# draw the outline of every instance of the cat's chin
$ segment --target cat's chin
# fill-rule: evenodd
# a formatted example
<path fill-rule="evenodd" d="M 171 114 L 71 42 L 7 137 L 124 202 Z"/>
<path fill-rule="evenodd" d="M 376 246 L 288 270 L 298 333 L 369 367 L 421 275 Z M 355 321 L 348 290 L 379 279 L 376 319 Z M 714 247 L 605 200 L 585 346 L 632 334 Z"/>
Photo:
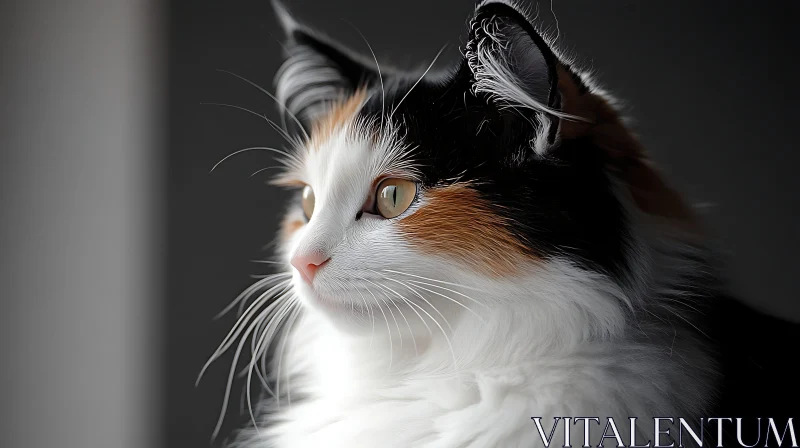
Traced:
<path fill-rule="evenodd" d="M 365 310 L 362 304 L 343 299 L 339 296 L 330 295 L 305 283 L 295 283 L 295 288 L 303 304 L 308 307 L 336 318 L 348 317 L 352 319 L 352 316 L 363 314 Z"/>
<path fill-rule="evenodd" d="M 372 313 L 378 314 L 377 310 L 366 308 L 359 298 L 349 299 L 343 298 L 339 295 L 331 296 L 308 285 L 304 284 L 295 288 L 304 307 L 322 316 L 338 330 L 351 335 L 372 334 L 375 330 L 373 321 L 376 317 Z"/>

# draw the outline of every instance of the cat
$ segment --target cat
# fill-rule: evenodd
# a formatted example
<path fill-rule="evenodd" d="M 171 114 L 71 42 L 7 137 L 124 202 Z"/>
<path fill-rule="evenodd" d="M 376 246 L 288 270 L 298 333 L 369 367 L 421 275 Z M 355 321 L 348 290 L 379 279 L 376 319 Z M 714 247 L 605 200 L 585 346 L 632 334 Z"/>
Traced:
<path fill-rule="evenodd" d="M 690 420 L 707 416 L 719 395 L 719 358 L 705 314 L 725 295 L 726 286 L 706 229 L 694 211 L 652 163 L 619 110 L 618 103 L 538 30 L 525 6 L 510 0 L 483 0 L 475 7 L 461 61 L 446 70 L 407 71 L 379 65 L 376 58 L 359 55 L 297 21 L 280 3 L 274 5 L 286 35 L 286 60 L 276 76 L 276 95 L 292 148 L 280 154 L 286 168 L 273 182 L 296 191 L 281 226 L 278 273 L 257 282 L 236 301 L 248 306 L 214 357 L 238 343 L 237 359 L 248 341 L 252 343 L 247 383 L 260 379 L 266 395 L 249 408 L 253 427 L 240 431 L 236 447 L 530 447 L 543 445 L 532 417 L 539 417 L 547 433 L 555 417 L 614 417 L 626 441 L 629 418 L 680 417 Z M 576 425 L 569 435 L 572 446 L 584 445 L 582 428 Z M 654 439 L 653 427 L 636 427 L 638 442 Z M 602 427 L 594 431 L 592 445 L 599 443 Z M 567 443 L 558 431 L 553 445 Z"/>

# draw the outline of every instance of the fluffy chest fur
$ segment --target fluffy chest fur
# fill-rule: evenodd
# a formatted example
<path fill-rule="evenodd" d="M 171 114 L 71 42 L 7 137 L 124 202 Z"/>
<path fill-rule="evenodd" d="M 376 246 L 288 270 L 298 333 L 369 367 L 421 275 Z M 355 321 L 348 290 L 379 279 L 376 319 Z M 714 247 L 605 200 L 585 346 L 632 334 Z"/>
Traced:
<path fill-rule="evenodd" d="M 411 344 L 411 340 L 365 339 L 344 336 L 323 317 L 310 312 L 297 326 L 285 353 L 286 369 L 282 380 L 287 389 L 279 402 L 270 402 L 261 432 L 248 431 L 249 446 L 260 447 L 415 447 L 521 447 L 542 446 L 540 435 L 530 417 L 541 417 L 547 435 L 556 417 L 579 416 L 613 417 L 625 441 L 630 435 L 629 416 L 636 416 L 649 423 L 651 416 L 696 416 L 707 404 L 709 381 L 712 366 L 683 334 L 674 334 L 669 346 L 656 330 L 652 335 L 616 333 L 600 339 L 581 330 L 600 323 L 583 320 L 586 316 L 553 316 L 533 293 L 528 307 L 523 300 L 514 311 L 487 312 L 479 318 L 469 315 L 455 325 L 448 344 L 442 333 L 429 339 L 424 346 Z M 572 446 L 580 446 L 584 440 L 583 425 L 573 426 L 569 434 Z M 653 440 L 652 425 L 636 426 L 637 441 Z M 599 444 L 604 428 L 595 426 L 590 431 L 593 446 Z M 566 436 L 559 425 L 554 444 L 562 445 Z M 599 302 L 610 299 L 587 289 L 581 293 L 597 295 L 592 299 Z M 543 327 L 538 331 L 518 331 L 532 324 Z M 449 362 L 454 355 L 456 368 Z M 286 395 L 295 398 L 289 404 Z"/>

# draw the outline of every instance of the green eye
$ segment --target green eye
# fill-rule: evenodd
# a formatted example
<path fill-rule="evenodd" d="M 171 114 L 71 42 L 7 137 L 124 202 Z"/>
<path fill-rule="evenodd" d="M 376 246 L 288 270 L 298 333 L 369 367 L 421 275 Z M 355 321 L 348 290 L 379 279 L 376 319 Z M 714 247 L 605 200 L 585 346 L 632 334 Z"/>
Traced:
<path fill-rule="evenodd" d="M 308 185 L 306 185 L 303 190 L 302 195 L 302 207 L 306 218 L 310 220 L 314 210 L 315 202 L 315 196 L 312 188 Z"/>
<path fill-rule="evenodd" d="M 383 181 L 379 184 L 377 191 L 376 208 L 381 215 L 386 218 L 393 218 L 400 215 L 409 208 L 416 194 L 417 187 L 415 183 L 407 180 L 402 179 L 390 178 Z"/>

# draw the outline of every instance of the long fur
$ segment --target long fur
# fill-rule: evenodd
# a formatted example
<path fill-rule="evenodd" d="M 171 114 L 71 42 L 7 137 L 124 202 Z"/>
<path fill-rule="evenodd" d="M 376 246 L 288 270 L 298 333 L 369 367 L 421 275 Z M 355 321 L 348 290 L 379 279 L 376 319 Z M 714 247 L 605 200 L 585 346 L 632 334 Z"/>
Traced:
<path fill-rule="evenodd" d="M 549 54 L 521 19 L 525 12 L 513 3 L 485 1 L 478 6 L 462 65 L 443 74 L 415 77 L 396 74 L 387 82 L 369 67 L 362 67 L 357 83 L 326 62 L 345 56 L 317 52 L 337 47 L 307 45 L 311 37 L 297 34 L 298 24 L 280 9 L 295 46 L 278 78 L 278 94 L 292 114 L 313 108 L 321 117 L 334 112 L 347 85 L 367 95 L 351 118 L 294 148 L 303 162 L 282 175 L 284 183 L 313 186 L 316 204 L 310 221 L 304 218 L 296 201 L 287 215 L 278 265 L 289 287 L 268 289 L 245 314 L 234 336 L 252 340 L 250 371 L 264 377 L 266 395 L 253 410 L 253 426 L 241 431 L 235 447 L 529 447 L 542 445 L 531 417 L 538 416 L 548 426 L 554 417 L 613 416 L 625 436 L 629 417 L 701 417 L 713 401 L 716 374 L 712 348 L 702 326 L 703 313 L 721 289 L 713 253 L 698 236 L 641 210 L 625 181 L 611 171 L 596 136 L 565 134 L 565 121 L 598 124 L 578 113 L 564 111 L 574 104 L 550 82 L 559 59 L 529 67 L 503 52 L 513 47 L 546 62 Z M 488 205 L 479 212 L 495 214 L 522 249 L 504 254 L 514 267 L 510 272 L 462 263 L 486 248 L 468 240 L 486 238 L 485 220 L 469 218 L 469 205 L 444 209 L 442 218 L 465 224 L 442 235 L 436 228 L 409 230 L 402 221 L 434 204 L 437 191 L 462 184 Z M 382 219 L 367 207 L 378 179 L 398 176 L 418 182 L 418 194 L 411 207 L 396 218 Z M 309 285 L 289 263 L 293 256 L 315 252 L 331 257 Z M 452 242 L 450 251 L 431 251 L 423 242 L 427 237 Z M 583 445 L 583 432 L 576 426 L 569 441 L 574 446 Z M 575 71 L 576 92 L 590 83 L 585 75 Z M 584 94 L 605 105 L 601 91 L 591 87 Z M 652 427 L 642 426 L 639 440 L 653 440 Z M 256 368 L 270 352 L 271 367 Z M 557 447 L 565 443 L 556 432 Z"/>

